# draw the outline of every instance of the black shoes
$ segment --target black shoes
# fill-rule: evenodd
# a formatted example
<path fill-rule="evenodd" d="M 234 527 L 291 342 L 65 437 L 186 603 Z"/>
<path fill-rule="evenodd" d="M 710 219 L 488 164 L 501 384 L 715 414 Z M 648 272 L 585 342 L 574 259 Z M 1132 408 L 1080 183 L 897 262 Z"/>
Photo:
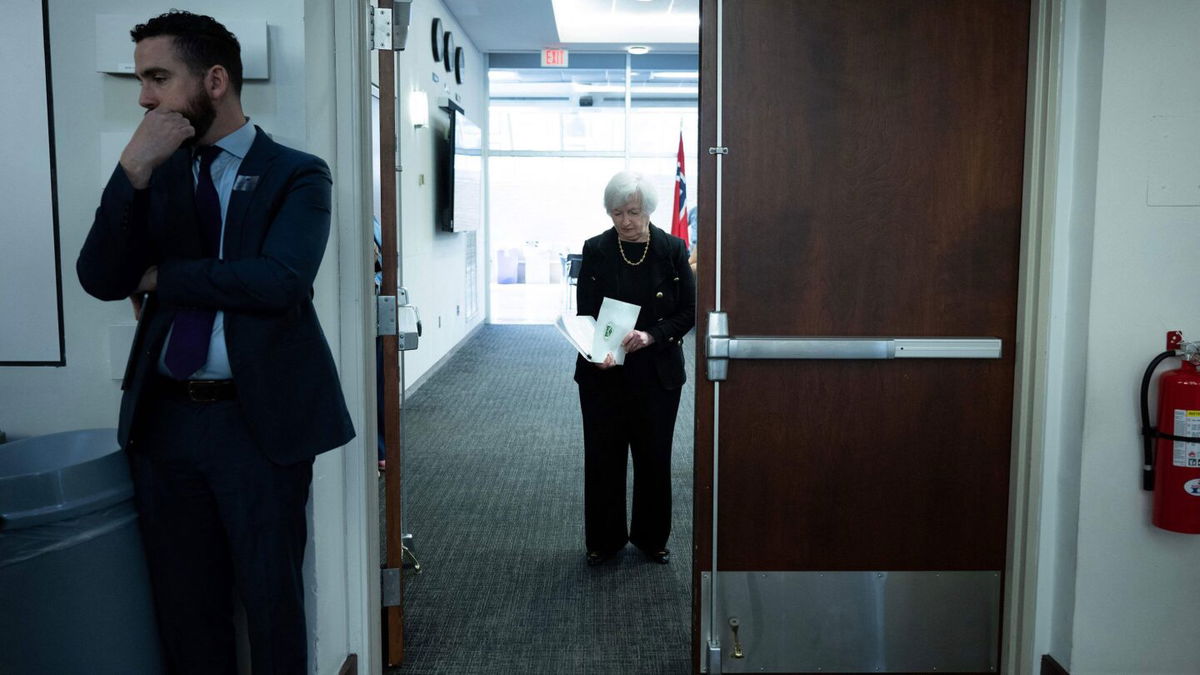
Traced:
<path fill-rule="evenodd" d="M 601 565 L 608 561 L 615 555 L 616 551 L 609 551 L 605 552 L 599 551 L 588 551 L 586 558 L 587 564 L 589 567 L 593 567 Z"/>
<path fill-rule="evenodd" d="M 670 550 L 665 548 L 661 550 L 653 552 L 645 552 L 648 559 L 658 564 L 667 565 L 670 561 Z"/>
<path fill-rule="evenodd" d="M 601 565 L 607 562 L 615 555 L 616 551 L 605 552 L 599 551 L 589 551 L 586 556 L 586 562 L 589 567 L 593 567 Z M 658 564 L 667 565 L 670 561 L 670 550 L 665 548 L 661 550 L 652 552 L 642 551 L 647 559 Z"/>

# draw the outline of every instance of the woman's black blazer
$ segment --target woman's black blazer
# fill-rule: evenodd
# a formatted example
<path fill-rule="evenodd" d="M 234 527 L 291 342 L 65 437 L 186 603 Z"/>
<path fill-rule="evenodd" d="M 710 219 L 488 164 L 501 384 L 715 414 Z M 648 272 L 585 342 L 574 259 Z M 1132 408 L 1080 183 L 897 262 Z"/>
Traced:
<path fill-rule="evenodd" d="M 682 343 L 684 335 L 693 328 L 695 317 L 695 282 L 688 260 L 688 255 L 684 241 L 650 224 L 650 248 L 645 261 L 652 279 L 650 295 L 638 303 L 643 308 L 635 328 L 650 333 L 655 342 L 646 348 L 627 355 L 624 367 L 627 376 L 669 389 L 679 389 L 686 380 Z M 616 296 L 619 266 L 625 264 L 619 250 L 616 230 L 611 228 L 601 234 L 586 240 L 577 285 L 577 314 L 597 317 L 603 298 Z M 580 356 L 577 360 L 574 380 L 582 386 L 596 385 L 613 372 L 600 369 Z"/>

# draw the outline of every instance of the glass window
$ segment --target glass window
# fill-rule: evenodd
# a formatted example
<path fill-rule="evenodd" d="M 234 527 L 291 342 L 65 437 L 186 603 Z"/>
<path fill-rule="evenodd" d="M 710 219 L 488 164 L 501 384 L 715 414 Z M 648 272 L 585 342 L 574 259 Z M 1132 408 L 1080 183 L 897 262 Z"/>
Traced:
<path fill-rule="evenodd" d="M 631 112 L 630 136 L 631 144 L 631 155 L 669 155 L 674 157 L 677 151 L 681 129 L 685 146 L 685 156 L 690 157 L 694 155 L 697 136 L 697 111 L 694 107 L 646 108 L 634 107 Z"/>
<path fill-rule="evenodd" d="M 597 151 L 620 152 L 624 151 L 624 136 L 625 130 L 624 110 L 615 108 L 595 108 L 562 113 L 563 143 L 563 151 Z"/>
<path fill-rule="evenodd" d="M 488 144 L 490 150 L 512 150 L 512 144 L 510 124 L 510 110 L 492 105 L 489 111 Z"/>
<path fill-rule="evenodd" d="M 623 158 L 531 157 L 491 157 L 489 166 L 490 184 L 490 225 L 493 250 L 536 248 L 556 255 L 560 253 L 581 252 L 583 241 L 612 225 L 603 208 L 603 190 L 611 176 L 625 167 Z"/>
<path fill-rule="evenodd" d="M 698 119 L 694 108 L 677 108 L 643 109 L 634 108 L 632 112 L 631 137 L 635 144 L 631 149 L 630 169 L 651 176 L 659 195 L 660 203 L 654 215 L 655 224 L 669 230 L 674 196 L 674 184 L 677 153 L 681 135 L 684 147 L 684 165 L 686 181 L 686 203 L 690 209 L 696 202 L 696 189 L 699 164 L 697 129 Z"/>
<path fill-rule="evenodd" d="M 562 149 L 562 133 L 560 121 L 560 115 L 557 111 L 540 109 L 535 107 L 502 107 L 492 106 L 490 115 L 489 148 L 496 150 L 541 151 L 558 151 Z"/>
<path fill-rule="evenodd" d="M 562 134 L 559 114 L 552 112 L 546 112 L 529 109 L 521 109 L 519 114 L 510 115 L 510 125 L 512 136 L 512 148 L 519 150 L 532 150 L 553 151 L 562 149 Z"/>
<path fill-rule="evenodd" d="M 571 310 L 573 288 L 563 276 L 565 255 L 581 252 L 583 241 L 612 227 L 603 207 L 603 189 L 613 174 L 626 168 L 648 175 L 658 194 L 658 202 L 651 220 L 662 229 L 670 230 L 675 189 L 677 152 L 682 134 L 688 185 L 687 207 L 694 205 L 697 170 L 697 103 L 694 83 L 678 82 L 647 69 L 634 69 L 631 107 L 627 121 L 624 93 L 625 70 L 608 68 L 562 70 L 521 68 L 498 71 L 491 81 L 488 175 L 490 251 L 491 318 L 496 322 L 550 323 L 559 312 Z"/>

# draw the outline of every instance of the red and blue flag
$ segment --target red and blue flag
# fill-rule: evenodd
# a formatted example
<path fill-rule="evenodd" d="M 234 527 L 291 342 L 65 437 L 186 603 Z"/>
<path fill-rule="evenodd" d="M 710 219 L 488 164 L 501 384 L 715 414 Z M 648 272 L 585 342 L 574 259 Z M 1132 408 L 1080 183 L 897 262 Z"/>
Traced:
<path fill-rule="evenodd" d="M 684 145 L 681 131 L 678 147 L 673 209 L 671 229 L 671 234 L 682 239 L 690 247 L 690 241 L 688 227 L 688 218 L 686 200 L 686 184 L 684 160 Z"/>

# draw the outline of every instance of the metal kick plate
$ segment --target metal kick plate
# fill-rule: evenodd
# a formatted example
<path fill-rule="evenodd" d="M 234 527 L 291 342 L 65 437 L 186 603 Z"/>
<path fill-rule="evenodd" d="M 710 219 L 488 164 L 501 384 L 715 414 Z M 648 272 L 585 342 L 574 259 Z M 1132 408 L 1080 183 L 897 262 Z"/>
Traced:
<path fill-rule="evenodd" d="M 737 617 L 744 658 L 732 658 L 731 649 L 723 649 L 721 662 L 723 673 L 820 672 L 831 673 L 896 672 L 995 672 L 998 667 L 1001 575 L 999 571 L 909 572 L 717 572 L 717 634 L 712 636 L 726 646 L 734 643 L 728 619 Z M 709 637 L 711 586 L 702 582 L 701 640 Z"/>

